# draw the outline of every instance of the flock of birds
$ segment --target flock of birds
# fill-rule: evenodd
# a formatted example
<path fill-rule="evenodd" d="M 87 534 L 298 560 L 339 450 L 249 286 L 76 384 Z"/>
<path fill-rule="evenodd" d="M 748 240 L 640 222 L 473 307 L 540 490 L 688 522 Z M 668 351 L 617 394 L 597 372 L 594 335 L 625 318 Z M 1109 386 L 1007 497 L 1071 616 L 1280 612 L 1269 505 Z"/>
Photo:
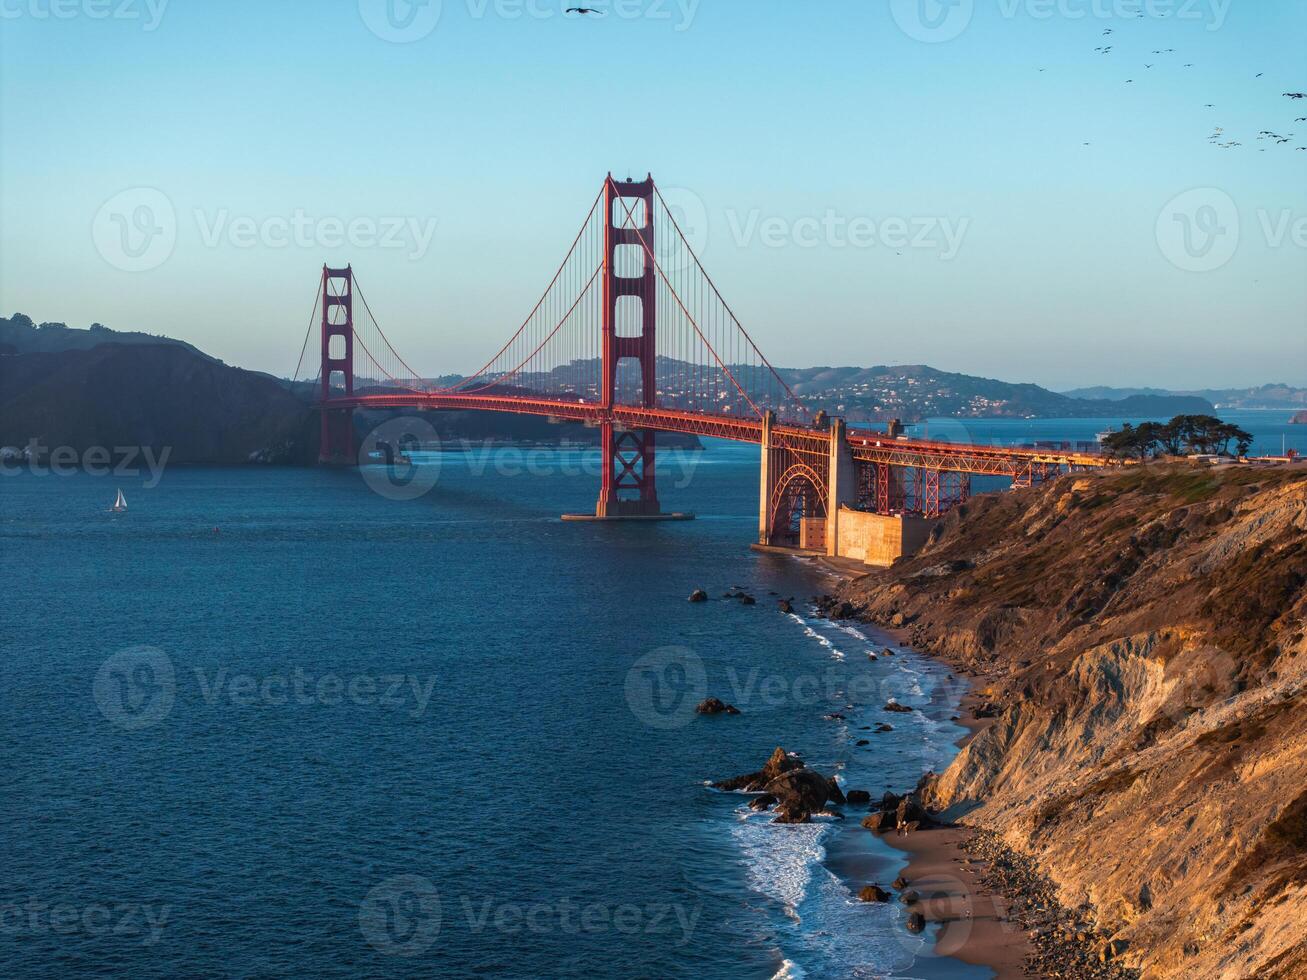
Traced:
<path fill-rule="evenodd" d="M 1208 143 L 1223 149 L 1233 149 L 1243 145 L 1240 141 L 1228 138 L 1224 128 L 1218 126 L 1208 138 Z M 1294 142 L 1294 133 L 1286 133 L 1282 134 L 1272 130 L 1262 130 L 1256 139 L 1276 145 L 1287 145 Z M 1094 52 L 1102 56 L 1111 55 L 1116 46 L 1115 43 L 1105 43 L 1094 48 Z M 1151 54 L 1159 58 L 1175 54 L 1175 48 L 1153 49 Z M 1293 100 L 1307 99 L 1307 93 L 1297 92 L 1285 92 L 1283 97 Z M 1113 39 L 1117 31 L 1113 28 L 1107 28 L 1101 33 L 1104 38 Z M 1151 70 L 1157 67 L 1158 61 L 1143 65 L 1145 70 Z M 1298 117 L 1293 122 L 1298 123 L 1307 122 L 1307 117 Z M 1190 69 L 1194 67 L 1194 63 L 1183 63 L 1183 69 Z M 1296 151 L 1307 151 L 1307 146 L 1295 146 Z M 1209 103 L 1203 106 L 1208 109 L 1215 109 L 1217 105 Z M 1130 78 L 1125 80 L 1125 84 L 1130 85 L 1135 84 L 1135 80 Z M 1253 77 L 1262 78 L 1265 74 L 1259 72 Z M 1266 147 L 1262 147 L 1259 152 L 1266 152 Z M 1085 146 L 1093 145 L 1086 141 Z M 1047 70 L 1040 67 L 1039 72 Z"/>

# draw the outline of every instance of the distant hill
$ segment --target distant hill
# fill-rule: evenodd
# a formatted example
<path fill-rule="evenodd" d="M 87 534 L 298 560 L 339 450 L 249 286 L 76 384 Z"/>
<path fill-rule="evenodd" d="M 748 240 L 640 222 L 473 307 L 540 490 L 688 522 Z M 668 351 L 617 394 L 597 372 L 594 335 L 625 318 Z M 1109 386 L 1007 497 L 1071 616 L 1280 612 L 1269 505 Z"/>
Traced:
<path fill-rule="evenodd" d="M 1210 402 L 1198 396 L 1138 393 L 1117 399 L 1073 397 L 1030 384 L 1017 384 L 979 377 L 942 371 L 923 365 L 900 366 L 785 368 L 777 371 L 804 402 L 855 421 L 876 421 L 897 417 L 909 422 L 931 417 L 1008 417 L 1039 418 L 1163 416 L 1210 413 L 1215 410 Z"/>
<path fill-rule="evenodd" d="M 1069 397 L 1117 401 L 1138 395 L 1179 397 L 1197 397 L 1205 399 L 1219 409 L 1299 409 L 1307 406 L 1307 389 L 1284 384 L 1268 384 L 1249 388 L 1203 389 L 1188 391 L 1174 391 L 1151 388 L 1117 388 L 1101 386 L 1076 389 L 1062 393 Z"/>
<path fill-rule="evenodd" d="M 87 350 L 106 343 L 141 345 L 167 345 L 181 347 L 202 358 L 221 363 L 188 343 L 170 338 L 137 332 L 116 331 L 97 323 L 87 328 L 70 328 L 65 323 L 49 322 L 36 324 L 26 315 L 17 312 L 12 318 L 0 318 L 0 354 L 52 353 L 70 350 Z"/>
<path fill-rule="evenodd" d="M 80 454 L 92 447 L 149 446 L 158 456 L 167 446 L 171 463 L 243 463 L 255 458 L 279 462 L 307 462 L 317 455 L 317 429 L 310 405 L 267 376 L 228 366 L 185 345 L 165 343 L 112 343 L 91 347 L 0 356 L 0 446 L 23 447 L 36 438 L 47 450 L 68 445 Z"/>

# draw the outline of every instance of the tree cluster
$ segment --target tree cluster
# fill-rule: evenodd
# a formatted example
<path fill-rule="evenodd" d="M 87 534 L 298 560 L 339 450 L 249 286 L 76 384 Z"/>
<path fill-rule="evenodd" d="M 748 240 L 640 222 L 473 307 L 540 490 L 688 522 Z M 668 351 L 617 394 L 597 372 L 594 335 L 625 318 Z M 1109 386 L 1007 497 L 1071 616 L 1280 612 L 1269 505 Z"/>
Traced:
<path fill-rule="evenodd" d="M 1167 423 L 1145 422 L 1135 426 L 1125 422 L 1120 430 L 1112 433 L 1103 440 L 1103 450 L 1116 457 L 1144 459 L 1162 455 L 1180 455 L 1195 454 L 1230 455 L 1230 444 L 1234 444 L 1238 456 L 1245 455 L 1253 439 L 1252 435 L 1235 425 L 1208 415 L 1177 415 Z"/>

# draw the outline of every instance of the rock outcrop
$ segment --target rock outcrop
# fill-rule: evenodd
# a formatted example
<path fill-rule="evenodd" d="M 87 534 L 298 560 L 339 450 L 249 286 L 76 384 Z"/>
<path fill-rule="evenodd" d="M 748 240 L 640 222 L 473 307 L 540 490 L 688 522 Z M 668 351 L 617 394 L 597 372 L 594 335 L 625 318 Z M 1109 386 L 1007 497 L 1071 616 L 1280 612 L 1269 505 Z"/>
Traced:
<path fill-rule="evenodd" d="M 778 747 L 760 771 L 713 783 L 714 788 L 732 791 L 757 792 L 764 794 L 749 803 L 752 809 L 762 809 L 775 805 L 775 823 L 808 823 L 813 815 L 822 812 L 827 803 L 844 804 L 845 798 L 834 778 L 821 775 Z"/>

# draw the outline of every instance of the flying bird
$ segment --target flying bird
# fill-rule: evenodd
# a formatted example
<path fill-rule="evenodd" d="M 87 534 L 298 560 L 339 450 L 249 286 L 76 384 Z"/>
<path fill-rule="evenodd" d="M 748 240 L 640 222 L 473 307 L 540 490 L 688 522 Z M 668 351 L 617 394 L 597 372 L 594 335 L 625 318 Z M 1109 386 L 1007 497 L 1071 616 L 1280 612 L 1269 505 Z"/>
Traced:
<path fill-rule="evenodd" d="M 1259 78 L 1264 76 L 1262 75 L 1265 73 L 1257 73 L 1259 74 L 1255 75 L 1255 78 Z"/>
<path fill-rule="evenodd" d="M 567 8 L 566 13 L 570 14 L 574 13 L 580 15 L 598 14 L 603 17 L 604 12 L 594 8 L 584 7 L 570 7 L 572 8 Z"/>
<path fill-rule="evenodd" d="M 1288 92 L 1283 94 L 1287 98 L 1298 100 L 1302 99 L 1307 98 L 1307 93 L 1298 93 Z"/>
<path fill-rule="evenodd" d="M 1103 31 L 1104 36 L 1110 35 L 1114 33 L 1114 29 L 1109 28 Z"/>

